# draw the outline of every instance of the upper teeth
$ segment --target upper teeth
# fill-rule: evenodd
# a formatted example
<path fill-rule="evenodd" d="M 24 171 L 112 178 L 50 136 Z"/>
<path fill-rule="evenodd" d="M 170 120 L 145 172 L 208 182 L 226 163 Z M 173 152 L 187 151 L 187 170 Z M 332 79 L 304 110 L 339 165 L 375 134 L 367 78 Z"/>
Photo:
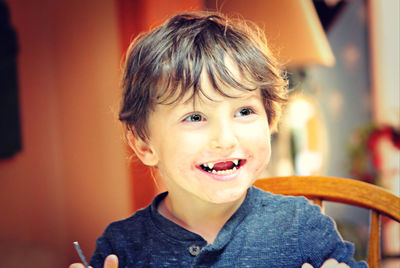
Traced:
<path fill-rule="evenodd" d="M 208 163 L 203 164 L 204 166 L 209 168 L 212 169 L 213 169 L 213 168 L 215 164 L 210 162 Z M 238 165 L 239 161 L 238 159 L 234 159 L 236 160 L 232 160 L 232 161 L 236 167 Z"/>

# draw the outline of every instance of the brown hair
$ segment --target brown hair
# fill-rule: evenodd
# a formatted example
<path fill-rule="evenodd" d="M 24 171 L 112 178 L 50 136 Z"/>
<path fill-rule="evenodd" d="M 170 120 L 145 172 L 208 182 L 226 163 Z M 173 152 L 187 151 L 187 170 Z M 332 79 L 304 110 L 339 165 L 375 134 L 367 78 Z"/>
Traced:
<path fill-rule="evenodd" d="M 148 138 L 147 122 L 149 114 L 157 104 L 171 104 L 182 99 L 189 90 L 193 99 L 201 93 L 207 98 L 201 87 L 200 78 L 202 71 L 206 73 L 215 90 L 224 96 L 231 97 L 226 94 L 220 86 L 222 84 L 242 90 L 253 90 L 260 88 L 270 127 L 274 130 L 281 112 L 281 105 L 286 102 L 287 83 L 275 60 L 267 47 L 265 39 L 261 31 L 255 25 L 249 26 L 242 20 L 230 20 L 221 14 L 204 12 L 177 14 L 159 27 L 135 39 L 130 46 L 127 55 L 122 83 L 123 92 L 121 108 L 119 118 L 132 132 L 143 140 Z M 226 65 L 225 58 L 231 58 L 245 78 L 245 83 L 241 83 L 234 78 Z"/>

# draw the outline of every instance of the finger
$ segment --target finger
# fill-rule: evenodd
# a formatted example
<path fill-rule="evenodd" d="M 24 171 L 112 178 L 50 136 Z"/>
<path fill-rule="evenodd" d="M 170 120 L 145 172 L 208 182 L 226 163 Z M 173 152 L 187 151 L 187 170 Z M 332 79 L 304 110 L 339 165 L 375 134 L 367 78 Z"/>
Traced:
<path fill-rule="evenodd" d="M 313 266 L 308 263 L 304 263 L 301 268 L 313 268 Z"/>
<path fill-rule="evenodd" d="M 338 263 L 338 261 L 334 259 L 327 259 L 329 260 L 325 261 L 321 267 L 322 268 L 333 268 L 337 267 Z"/>
<path fill-rule="evenodd" d="M 81 263 L 74 263 L 70 265 L 69 268 L 85 268 L 85 266 Z M 91 266 L 89 266 L 89 268 L 94 268 Z"/>
<path fill-rule="evenodd" d="M 349 268 L 351 267 L 344 263 L 339 263 L 339 264 L 334 267 L 337 268 Z"/>
<path fill-rule="evenodd" d="M 74 263 L 70 265 L 69 268 L 85 268 L 85 266 L 83 264 L 79 263 Z"/>
<path fill-rule="evenodd" d="M 104 264 L 104 268 L 118 268 L 118 257 L 115 255 L 111 254 L 110 256 L 109 254 L 105 260 Z"/>

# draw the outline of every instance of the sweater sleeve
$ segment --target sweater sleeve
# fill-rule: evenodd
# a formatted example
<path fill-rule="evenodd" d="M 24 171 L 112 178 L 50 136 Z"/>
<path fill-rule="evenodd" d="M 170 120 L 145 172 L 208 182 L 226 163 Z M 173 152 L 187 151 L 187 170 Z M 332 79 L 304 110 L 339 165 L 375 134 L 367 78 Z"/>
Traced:
<path fill-rule="evenodd" d="M 318 206 L 309 204 L 306 199 L 302 199 L 298 208 L 299 213 L 298 232 L 300 249 L 302 253 L 304 262 L 308 262 L 315 267 L 320 267 L 327 259 L 334 258 L 339 262 L 343 262 L 352 267 L 368 267 L 368 265 L 364 262 L 357 263 L 353 258 L 354 250 L 353 244 L 343 241 L 336 228 L 336 225 L 330 217 L 322 214 L 320 209 Z"/>

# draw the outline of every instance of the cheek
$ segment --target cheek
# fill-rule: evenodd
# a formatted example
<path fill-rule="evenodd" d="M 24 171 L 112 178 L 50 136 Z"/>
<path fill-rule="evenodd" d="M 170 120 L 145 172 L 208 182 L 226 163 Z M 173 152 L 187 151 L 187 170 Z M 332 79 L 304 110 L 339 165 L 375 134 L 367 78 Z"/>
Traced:
<path fill-rule="evenodd" d="M 270 144 L 269 139 L 262 145 L 258 146 L 258 149 L 255 156 L 256 157 L 258 161 L 257 162 L 260 170 L 262 170 L 266 167 L 269 162 L 271 155 L 271 148 Z"/>
<path fill-rule="evenodd" d="M 247 137 L 247 141 L 248 141 L 252 151 L 251 153 L 255 159 L 256 171 L 260 171 L 264 170 L 269 162 L 271 155 L 271 147 L 270 140 L 269 129 L 264 126 L 260 126 L 258 129 L 251 132 L 249 134 Z"/>
<path fill-rule="evenodd" d="M 256 125 L 251 128 L 247 129 L 246 132 L 242 133 L 243 137 L 250 143 L 254 146 L 259 147 L 261 153 L 263 151 L 269 154 L 270 148 L 270 135 L 268 126 L 265 122 L 264 124 L 260 124 Z"/>
<path fill-rule="evenodd" d="M 160 152 L 163 164 L 165 169 L 169 170 L 169 172 L 180 173 L 187 171 L 189 166 L 192 166 L 194 151 L 190 149 L 194 147 L 188 143 L 183 143 L 181 139 L 177 142 L 172 142 L 167 145 L 169 146 L 164 146 L 162 152 Z"/>

